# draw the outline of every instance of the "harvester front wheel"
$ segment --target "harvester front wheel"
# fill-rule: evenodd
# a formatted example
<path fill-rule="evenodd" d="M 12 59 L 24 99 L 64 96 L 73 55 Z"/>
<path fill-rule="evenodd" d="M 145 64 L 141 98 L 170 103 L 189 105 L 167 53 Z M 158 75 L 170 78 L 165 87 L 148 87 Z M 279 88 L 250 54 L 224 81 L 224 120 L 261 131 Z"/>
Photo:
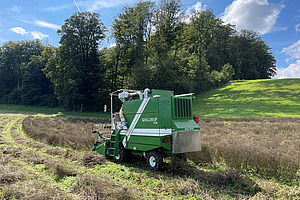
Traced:
<path fill-rule="evenodd" d="M 157 170 L 161 168 L 163 164 L 163 158 L 161 154 L 159 152 L 155 151 L 152 151 L 148 153 L 147 158 L 147 164 L 150 170 Z"/>
<path fill-rule="evenodd" d="M 119 150 L 118 155 L 114 156 L 114 159 L 115 161 L 121 163 L 119 162 L 123 162 L 127 160 L 128 156 L 128 152 L 124 147 L 121 142 L 119 145 Z"/>

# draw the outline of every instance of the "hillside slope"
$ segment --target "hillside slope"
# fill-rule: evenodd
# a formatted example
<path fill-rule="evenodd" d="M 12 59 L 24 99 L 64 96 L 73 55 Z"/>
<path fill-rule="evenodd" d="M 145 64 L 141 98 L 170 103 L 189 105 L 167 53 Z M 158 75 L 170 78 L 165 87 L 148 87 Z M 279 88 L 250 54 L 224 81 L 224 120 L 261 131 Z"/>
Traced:
<path fill-rule="evenodd" d="M 266 79 L 262 80 L 238 81 L 218 89 L 212 90 L 197 96 L 196 100 L 194 102 L 194 112 L 197 113 L 200 118 L 225 118 L 248 117 L 300 117 L 300 79 Z"/>

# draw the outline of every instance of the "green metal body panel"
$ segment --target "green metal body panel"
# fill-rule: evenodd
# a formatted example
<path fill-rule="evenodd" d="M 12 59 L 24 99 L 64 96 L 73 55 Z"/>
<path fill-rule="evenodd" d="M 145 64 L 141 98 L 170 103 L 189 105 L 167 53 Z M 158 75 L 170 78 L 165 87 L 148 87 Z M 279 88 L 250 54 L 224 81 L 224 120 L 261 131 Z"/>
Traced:
<path fill-rule="evenodd" d="M 119 148 L 120 134 L 120 130 L 117 129 L 113 130 L 113 131 L 111 135 L 111 138 L 109 152 L 108 151 L 109 156 L 117 156 L 118 154 Z"/>
<path fill-rule="evenodd" d="M 178 131 L 191 130 L 200 130 L 200 128 L 195 122 L 193 119 L 173 119 L 172 122 L 172 126 L 174 131 Z"/>
<path fill-rule="evenodd" d="M 172 132 L 190 130 L 200 130 L 200 127 L 194 122 L 192 114 L 192 101 L 193 95 L 191 94 L 175 97 L 173 91 L 159 90 L 153 90 L 151 92 L 151 96 L 147 102 L 143 99 L 138 99 L 124 102 L 124 113 L 127 124 L 128 130 L 123 130 L 120 135 L 120 141 L 126 141 L 125 148 L 136 151 L 148 151 L 154 149 L 161 148 L 167 151 L 172 150 Z M 144 104 L 145 106 L 140 113 L 138 113 L 139 110 Z M 126 132 L 130 132 L 129 137 L 125 136 Z M 163 143 L 163 139 L 168 139 L 167 142 Z M 137 114 L 140 114 L 137 118 Z M 134 126 L 130 126 L 134 123 Z"/>
<path fill-rule="evenodd" d="M 162 137 L 156 136 L 158 137 L 152 136 L 131 136 L 129 141 L 128 141 L 126 146 L 125 148 L 130 150 L 137 151 L 147 151 L 155 149 L 162 147 L 167 148 L 165 149 L 171 150 L 171 136 L 166 136 Z M 166 138 L 169 138 L 168 143 L 166 143 L 162 144 L 162 140 Z M 122 141 L 125 137 L 125 135 L 120 135 L 120 141 Z"/>
<path fill-rule="evenodd" d="M 138 100 L 124 102 L 124 113 L 126 113 L 126 115 L 135 115 L 142 102 L 142 99 L 136 99 Z"/>
<path fill-rule="evenodd" d="M 159 98 L 157 97 L 155 98 L 150 98 L 149 102 L 144 110 L 142 115 L 140 119 L 142 119 L 137 122 L 136 128 L 147 128 L 154 129 L 158 128 L 158 124 L 156 123 L 158 118 L 158 108 Z M 128 127 L 130 126 L 143 100 L 139 99 L 138 100 L 128 101 L 129 102 L 124 102 L 124 112 L 126 120 Z"/>
<path fill-rule="evenodd" d="M 105 156 L 107 158 L 111 157 L 110 156 L 106 154 L 106 152 L 107 142 L 105 142 L 101 144 L 96 147 L 95 148 L 96 152 L 100 154 L 101 155 Z"/>
<path fill-rule="evenodd" d="M 174 96 L 174 91 L 158 90 L 153 89 L 147 98 L 140 99 L 139 96 L 135 96 L 129 101 L 123 101 L 123 109 L 127 128 L 126 130 L 116 129 L 112 131 L 110 142 L 110 149 L 107 155 L 106 152 L 106 142 L 96 147 L 97 152 L 108 157 L 112 157 L 117 155 L 119 150 L 119 144 L 122 143 L 125 148 L 129 150 L 132 154 L 139 155 L 143 152 L 159 149 L 162 154 L 169 155 L 173 152 L 175 142 L 180 144 L 183 140 L 182 139 L 185 133 L 193 135 L 193 131 L 199 131 L 200 127 L 195 123 L 193 119 L 192 104 L 193 94 L 178 95 Z M 182 140 L 181 141 L 177 141 L 175 135 Z M 180 148 L 176 148 L 176 153 L 182 149 Z"/>

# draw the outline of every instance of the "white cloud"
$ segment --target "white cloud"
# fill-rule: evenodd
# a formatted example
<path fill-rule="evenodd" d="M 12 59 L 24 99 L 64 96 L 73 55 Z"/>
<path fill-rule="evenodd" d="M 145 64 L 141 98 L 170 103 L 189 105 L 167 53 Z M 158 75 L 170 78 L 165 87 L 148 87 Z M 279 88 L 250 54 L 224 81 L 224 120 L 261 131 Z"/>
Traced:
<path fill-rule="evenodd" d="M 287 68 L 281 68 L 277 69 L 277 74 L 274 78 L 280 79 L 281 78 L 300 78 L 300 60 L 297 60 L 296 63 L 294 63 L 290 64 Z"/>
<path fill-rule="evenodd" d="M 101 10 L 99 9 L 105 8 L 109 8 L 124 5 L 133 4 L 137 1 L 133 0 L 122 0 L 124 1 L 116 0 L 100 0 L 102 1 L 95 0 L 92 0 L 88 1 L 77 1 L 78 6 L 82 9 L 80 10 L 94 11 Z"/>
<path fill-rule="evenodd" d="M 20 13 L 20 11 L 23 9 L 19 6 L 16 5 L 9 9 L 11 12 Z"/>
<path fill-rule="evenodd" d="M 43 21 L 37 20 L 34 21 L 35 25 L 42 27 L 49 28 L 55 30 L 59 29 L 61 27 L 58 25 L 54 24 Z"/>
<path fill-rule="evenodd" d="M 11 28 L 10 31 L 15 32 L 13 33 L 24 35 L 28 33 L 25 31 L 26 30 L 21 27 L 13 27 L 15 28 Z"/>
<path fill-rule="evenodd" d="M 35 39 L 37 39 L 42 40 L 42 39 L 47 37 L 49 36 L 37 31 L 32 31 L 34 32 L 31 32 L 32 37 Z"/>
<path fill-rule="evenodd" d="M 289 58 L 285 60 L 287 61 L 297 59 L 295 63 L 291 63 L 287 68 L 278 68 L 277 71 L 277 75 L 273 78 L 300 78 L 300 40 L 298 40 L 298 41 L 291 45 L 287 47 L 283 48 L 281 52 L 284 53 L 289 56 Z"/>
<path fill-rule="evenodd" d="M 287 60 L 292 59 L 300 59 L 300 40 L 298 40 L 298 41 L 288 47 L 282 49 L 282 52 L 290 56 L 291 57 Z"/>
<path fill-rule="evenodd" d="M 127 5 L 136 3 L 138 1 L 134 0 L 122 0 L 124 1 L 116 0 L 80 0 L 82 1 L 76 0 L 77 4 L 81 11 L 97 11 L 104 8 L 110 8 L 114 7 Z M 45 8 L 44 10 L 52 12 L 61 11 L 67 9 L 74 9 L 74 11 L 77 11 L 76 5 L 73 0 L 73 3 L 57 6 Z"/>
<path fill-rule="evenodd" d="M 116 43 L 113 43 L 109 45 L 109 48 L 113 48 L 116 47 Z"/>
<path fill-rule="evenodd" d="M 197 2 L 197 3 L 187 9 L 186 13 L 188 14 L 193 12 L 194 11 L 201 11 L 206 9 L 207 7 L 208 6 L 204 4 L 203 6 L 202 3 L 203 2 Z"/>
<path fill-rule="evenodd" d="M 206 9 L 207 7 L 208 6 L 204 4 L 203 6 L 202 2 L 198 2 L 192 6 L 188 7 L 187 11 L 185 13 L 185 17 L 183 21 L 186 23 L 190 23 L 191 21 L 191 17 L 192 17 L 194 12 L 200 12 Z"/>
<path fill-rule="evenodd" d="M 43 10 L 53 12 L 61 11 L 66 9 L 70 9 L 73 5 L 74 7 L 73 2 L 72 4 L 60 5 L 61 6 L 48 7 Z"/>
<path fill-rule="evenodd" d="M 295 24 L 295 28 L 296 32 L 300 32 L 300 23 L 296 25 Z"/>
<path fill-rule="evenodd" d="M 275 25 L 281 11 L 285 6 L 282 4 L 277 4 L 269 3 L 268 0 L 234 0 L 231 4 L 227 6 L 221 18 L 226 23 L 230 23 L 236 25 L 237 30 L 245 29 L 249 29 L 257 31 L 261 34 L 265 34 L 274 31 L 282 30 L 284 28 L 274 28 Z"/>

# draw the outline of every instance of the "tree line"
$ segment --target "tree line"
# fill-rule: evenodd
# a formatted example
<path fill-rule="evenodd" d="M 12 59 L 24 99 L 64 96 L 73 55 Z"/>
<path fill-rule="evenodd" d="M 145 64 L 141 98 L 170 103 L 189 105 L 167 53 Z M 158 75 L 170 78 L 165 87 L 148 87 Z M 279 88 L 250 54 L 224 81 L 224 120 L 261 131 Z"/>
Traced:
<path fill-rule="evenodd" d="M 224 23 L 221 19 L 215 17 L 211 10 L 195 11 L 191 13 L 184 13 L 179 0 L 161 0 L 159 4 L 147 1 L 138 3 L 133 6 L 124 7 L 121 13 L 116 16 L 112 24 L 111 35 L 116 43 L 113 47 L 98 48 L 109 32 L 101 21 L 99 13 L 89 12 L 75 13 L 69 18 L 65 22 L 57 32 L 61 36 L 59 47 L 42 44 L 39 40 L 29 41 L 10 41 L 3 44 L 0 48 L 0 97 L 1 103 L 6 103 L 30 105 L 61 106 L 71 110 L 92 111 L 102 110 L 104 104 L 108 103 L 108 93 L 121 88 L 143 89 L 147 87 L 152 88 L 173 90 L 177 93 L 193 92 L 198 93 L 223 85 L 234 79 L 259 79 L 270 78 L 276 74 L 276 62 L 268 44 L 260 38 L 256 32 L 249 30 L 236 31 L 233 25 Z"/>

